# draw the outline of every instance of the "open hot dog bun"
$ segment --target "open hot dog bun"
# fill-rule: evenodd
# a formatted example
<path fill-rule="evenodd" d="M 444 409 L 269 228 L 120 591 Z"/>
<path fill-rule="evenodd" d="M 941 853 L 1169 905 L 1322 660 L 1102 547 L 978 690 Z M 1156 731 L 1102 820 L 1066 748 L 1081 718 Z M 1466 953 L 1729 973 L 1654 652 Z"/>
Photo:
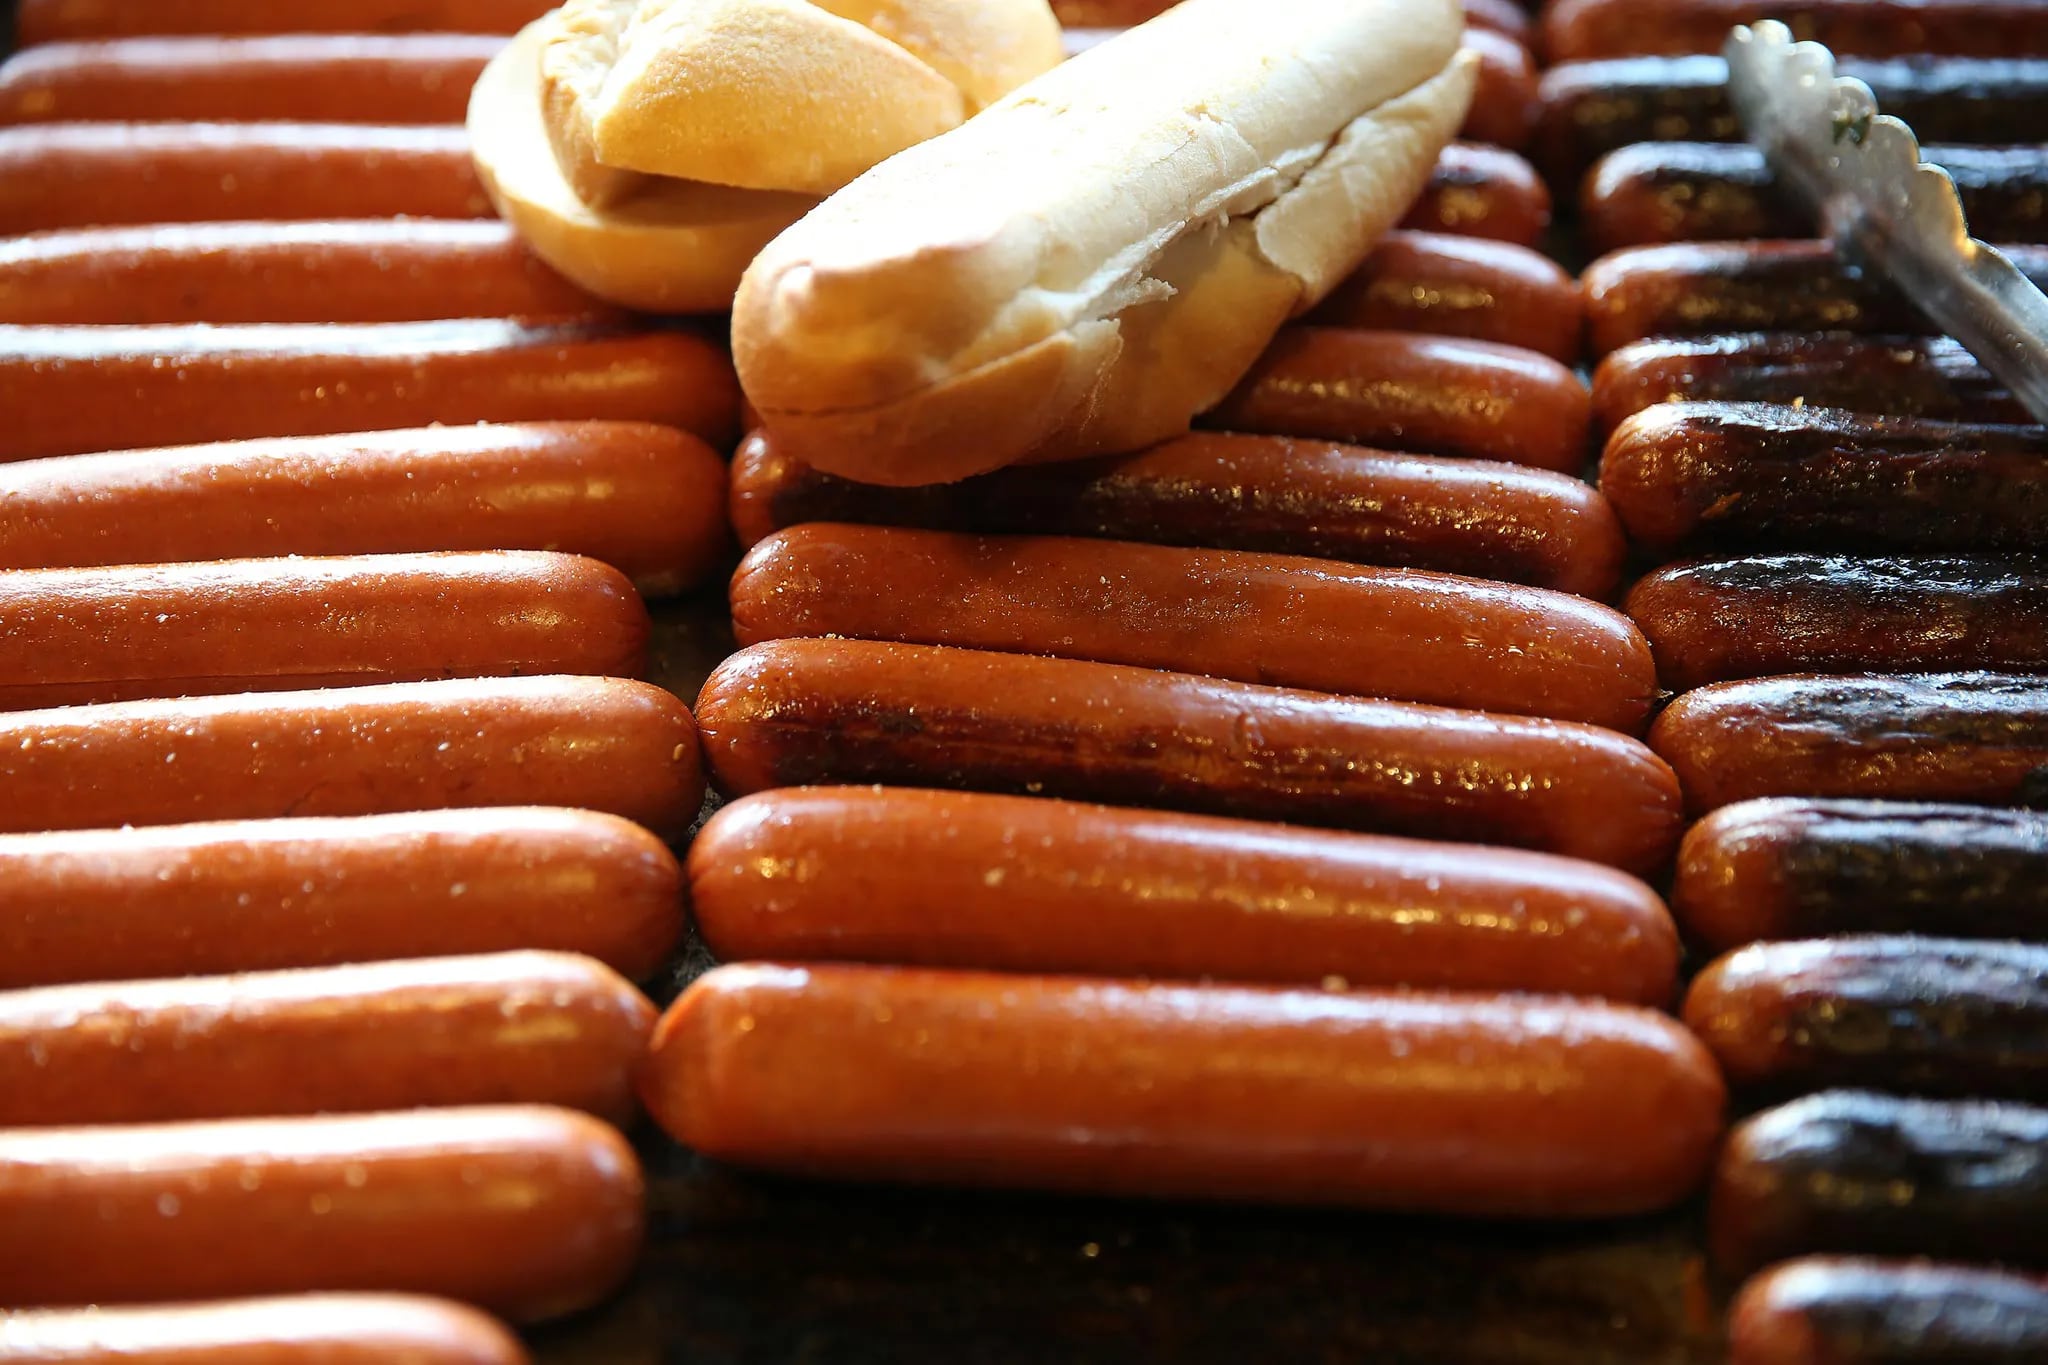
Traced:
<path fill-rule="evenodd" d="M 1132 449 L 1186 430 L 1192 416 L 1222 399 L 1286 320 L 1314 305 L 1406 210 L 1467 110 L 1473 73 L 1458 53 L 1462 16 L 1458 0 L 1189 0 L 1036 79 L 953 131 L 892 157 L 830 198 L 768 246 L 744 275 L 735 307 L 733 342 L 743 384 L 765 423 L 797 458 L 839 476 L 898 486 L 948 481 L 1009 464 Z"/>

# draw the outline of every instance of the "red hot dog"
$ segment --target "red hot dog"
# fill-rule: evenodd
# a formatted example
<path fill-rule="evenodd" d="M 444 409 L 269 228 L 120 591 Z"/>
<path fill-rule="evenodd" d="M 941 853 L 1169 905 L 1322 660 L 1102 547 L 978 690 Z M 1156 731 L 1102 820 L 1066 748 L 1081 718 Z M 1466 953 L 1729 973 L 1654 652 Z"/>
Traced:
<path fill-rule="evenodd" d="M 1306 320 L 1320 325 L 1443 335 L 1521 347 L 1570 364 L 1579 358 L 1582 347 L 1583 304 L 1577 282 L 1546 256 L 1515 244 L 1438 233 L 1395 231 L 1383 237 L 1363 266 L 1339 286 Z"/>
<path fill-rule="evenodd" d="M 1544 47 L 1551 62 L 1648 54 L 1719 53 L 1732 26 L 1772 17 L 1790 22 L 1797 37 L 1819 41 L 1838 52 L 1879 56 L 1933 53 L 1952 55 L 2019 56 L 2048 54 L 2048 21 L 2033 0 L 1679 0 L 1650 6 L 1636 0 L 1555 0 L 1543 14 Z"/>
<path fill-rule="evenodd" d="M 2020 1365 L 2048 1354 L 2048 1287 L 2038 1277 L 1955 1264 L 1817 1256 L 1803 1258 L 1772 1268 L 1746 1283 L 1730 1311 L 1730 1365 L 1929 1365 L 1964 1360 L 1990 1365 Z"/>
<path fill-rule="evenodd" d="M 545 0 L 299 0 L 288 6 L 269 0 L 156 0 L 141 6 L 126 0 L 21 0 L 17 13 L 18 38 L 23 46 L 51 41 L 172 34 L 214 35 L 292 33 L 403 33 L 423 31 L 512 34 L 553 7 Z"/>
<path fill-rule="evenodd" d="M 15 1311 L 0 1319 L 0 1365 L 386 1365 L 396 1359 L 412 1365 L 529 1365 L 525 1347 L 499 1323 L 476 1311 L 448 1301 L 403 1295 L 329 1294 L 150 1307 Z"/>
<path fill-rule="evenodd" d="M 1553 205 L 1550 192 L 1530 162 L 1510 150 L 1470 143 L 1453 143 L 1444 150 L 1427 186 L 1402 223 L 1403 228 L 1479 237 L 1534 247 L 1550 226 Z"/>

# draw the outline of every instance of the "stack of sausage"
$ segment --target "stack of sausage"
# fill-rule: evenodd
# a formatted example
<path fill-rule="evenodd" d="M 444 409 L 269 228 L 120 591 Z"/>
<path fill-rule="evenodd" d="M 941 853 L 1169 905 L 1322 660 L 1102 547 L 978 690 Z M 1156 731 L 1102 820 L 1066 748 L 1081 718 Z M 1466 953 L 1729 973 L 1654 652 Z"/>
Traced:
<path fill-rule="evenodd" d="M 2048 821 L 2039 815 L 2048 733 L 2048 568 L 2033 556 L 2048 535 L 2048 437 L 1994 381 L 1881 281 L 1838 266 L 1794 206 L 1775 197 L 1759 155 L 1739 145 L 1717 50 L 1729 22 L 1778 14 L 1832 45 L 1954 174 L 1978 235 L 2011 242 L 2023 268 L 2044 268 L 2043 147 L 2002 145 L 2039 135 L 2048 106 L 2048 11 L 2007 0 L 1935 0 L 1909 7 L 1826 0 L 1774 6 L 1698 0 L 1649 5 L 1562 0 L 1546 16 L 1550 54 L 1540 138 L 1547 169 L 1563 182 L 1583 172 L 1583 222 L 1594 245 L 1614 250 L 1585 271 L 1597 422 L 1608 437 L 1599 481 L 1651 571 L 1627 598 L 1675 700 L 1650 736 L 1681 776 L 1692 816 L 1672 899 L 1688 936 L 1722 956 L 1693 983 L 1685 1013 L 1750 1104 L 1784 1102 L 1739 1126 L 1722 1157 L 1712 1198 L 1713 1252 L 1727 1272 L 1752 1274 L 1731 1319 L 1737 1361 L 2035 1359 L 2048 1349 L 2048 1291 L 2021 1273 L 2048 1264 L 2048 1107 Z"/>
<path fill-rule="evenodd" d="M 703 797 L 697 735 L 682 701 L 645 682 L 649 594 L 687 588 L 725 560 L 723 451 L 737 429 L 737 389 L 724 348 L 691 332 L 630 324 L 540 268 L 484 210 L 456 121 L 477 68 L 501 37 L 256 35 L 266 24 L 380 28 L 396 16 L 504 31 L 541 7 L 529 4 L 30 3 L 18 12 L 24 48 L 0 73 L 0 619 L 0 1305 L 48 1309 L 0 1319 L 0 1358 L 218 1359 L 241 1344 L 294 1342 L 323 1359 L 517 1361 L 521 1346 L 479 1308 L 520 1321 L 576 1310 L 609 1293 L 634 1263 L 645 1215 L 638 1162 L 612 1125 L 627 1123 L 655 1010 L 632 984 L 664 968 L 682 931 L 681 870 L 663 841 L 686 833 Z M 70 1313 L 63 1306 L 221 1302 L 209 1306 Z"/>

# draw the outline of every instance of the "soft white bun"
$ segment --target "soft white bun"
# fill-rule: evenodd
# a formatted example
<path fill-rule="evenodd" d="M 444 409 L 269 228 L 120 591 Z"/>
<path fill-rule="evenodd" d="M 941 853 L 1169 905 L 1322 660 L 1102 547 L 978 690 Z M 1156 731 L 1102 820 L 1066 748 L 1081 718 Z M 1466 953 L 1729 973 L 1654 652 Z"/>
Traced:
<path fill-rule="evenodd" d="M 1315 305 L 1413 201 L 1470 103 L 1473 69 L 1458 53 L 1462 14 L 1457 0 L 1191 0 L 1073 59 L 954 130 L 878 165 L 775 240 L 747 270 L 734 308 L 734 351 L 750 402 L 795 455 L 828 472 L 876 483 L 908 485 L 947 481 L 1012 463 L 1129 449 L 1178 433 L 1241 378 L 1284 320 Z"/>
<path fill-rule="evenodd" d="M 665 180 L 655 181 L 629 201 L 611 209 L 593 209 L 580 200 L 557 164 L 541 115 L 540 54 L 553 20 L 545 17 L 522 32 L 487 66 L 472 95 L 467 122 L 476 168 L 498 212 L 541 259 L 589 292 L 623 306 L 654 312 L 721 312 L 730 306 L 738 279 L 760 248 L 815 204 L 813 197 Z"/>

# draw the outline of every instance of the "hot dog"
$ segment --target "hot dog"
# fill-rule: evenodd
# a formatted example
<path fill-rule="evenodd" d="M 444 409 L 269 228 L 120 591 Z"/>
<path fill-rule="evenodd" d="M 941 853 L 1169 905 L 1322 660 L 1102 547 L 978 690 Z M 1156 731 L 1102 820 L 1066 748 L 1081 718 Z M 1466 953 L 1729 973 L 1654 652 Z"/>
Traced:
<path fill-rule="evenodd" d="M 50 123 L 0 129 L 0 234 L 79 227 L 263 219 L 306 220 L 391 217 L 488 218 L 492 210 L 472 167 L 467 136 L 461 128 L 269 123 Z"/>
<path fill-rule="evenodd" d="M 63 121 L 271 121 L 400 124 L 462 123 L 470 89 L 490 58 L 505 44 L 501 37 L 456 34 L 395 36 L 349 35 L 261 37 L 148 38 L 44 45 L 26 50 L 0 64 L 0 124 Z"/>
<path fill-rule="evenodd" d="M 1799 38 L 1820 41 L 1837 52 L 1885 56 L 1930 53 L 1989 56 L 2048 56 L 2048 25 L 2033 0 L 1681 0 L 1647 7 L 1638 0 L 1557 0 L 1546 9 L 1542 23 L 1546 51 L 1552 61 L 1646 54 L 1719 52 L 1733 25 L 1771 17 L 1788 21 Z"/>
<path fill-rule="evenodd" d="M 401 1295 L 337 1294 L 237 1300 L 170 1306 L 18 1311 L 0 1318 L 0 1365 L 379 1365 L 397 1359 L 416 1365 L 528 1365 L 527 1351 L 509 1331 L 482 1313 L 448 1301 Z"/>
<path fill-rule="evenodd" d="M 708 680 L 697 705 L 708 759 L 723 788 L 734 795 L 817 782 L 871 782 L 1050 795 L 1532 848 L 1645 872 L 1660 865 L 1676 844 L 1677 790 L 1668 770 L 1635 740 L 1594 727 L 1400 703 L 1363 701 L 1110 665 L 872 642 L 796 640 L 749 647 L 725 662 Z"/>
<path fill-rule="evenodd" d="M 1570 369 L 1544 355 L 1483 342 L 1338 328 L 1301 326 L 1284 329 L 1234 392 L 1200 420 L 1209 427 L 1352 442 L 1431 454 L 1494 460 L 1574 473 L 1587 461 L 1588 389 Z"/>
<path fill-rule="evenodd" d="M 1884 677 L 1799 676 L 1711 686 L 1686 695 L 1662 712 L 1651 732 L 1650 743 L 1677 771 L 1692 809 L 1701 814 L 1735 802 L 1763 796 L 1837 797 L 1940 801 L 1999 806 L 2048 805 L 2048 680 L 1988 672 Z"/>
<path fill-rule="evenodd" d="M 613 310 L 563 280 L 532 256 L 504 223 L 433 220 L 168 225 L 53 232 L 0 241 L 0 322 L 23 324 L 91 324 L 399 322 L 471 317 L 576 318 L 608 316 Z"/>
<path fill-rule="evenodd" d="M 0 410 L 35 414 L 35 421 L 0 428 L 0 460 L 269 436 L 319 435 L 444 423 L 592 419 L 646 421 L 681 427 L 720 447 L 736 439 L 738 390 L 728 354 L 694 333 L 630 330 L 598 325 L 530 326 L 502 319 L 433 323 L 303 327 L 0 328 Z"/>
<path fill-rule="evenodd" d="M 691 904 L 704 939 L 722 960 L 842 960 L 1019 971 L 1314 984 L 1551 991 L 1663 1006 L 1674 990 L 1678 942 L 1667 913 L 1646 885 L 1607 868 L 1538 854 L 1453 847 L 1215 818 L 1113 809 L 1052 800 L 914 790 L 815 788 L 748 796 L 722 809 L 700 832 L 689 853 Z"/>
<path fill-rule="evenodd" d="M 373 1115 L 0 1131 L 0 1280 L 10 1304 L 49 1306 L 142 1303 L 325 1290 L 388 1290 L 448 1296 L 524 1321 L 571 1312 L 599 1301 L 626 1276 L 638 1252 L 644 1221 L 642 1174 L 631 1149 L 613 1129 L 585 1115 L 536 1105 Z"/>
<path fill-rule="evenodd" d="M 121 0 L 20 0 L 17 10 L 18 37 L 22 45 L 54 41 L 173 34 L 216 35 L 306 32 L 347 33 L 403 33 L 423 31 L 512 34 L 550 8 L 546 0 L 301 0 L 284 7 L 267 0 L 156 0 L 144 6 Z"/>
<path fill-rule="evenodd" d="M 1300 558 L 1050 536 L 980 537 L 951 532 L 816 523 L 776 533 L 753 548 L 734 574 L 729 595 L 738 643 L 827 636 L 992 650 L 1141 666 L 1351 696 L 1369 696 L 1583 722 L 1639 734 L 1656 692 L 1656 669 L 1642 636 L 1623 615 L 1572 595 L 1410 570 L 1359 568 Z"/>
<path fill-rule="evenodd" d="M 1458 135 L 1470 141 L 1517 149 L 1526 145 L 1533 131 L 1538 113 L 1536 67 L 1527 47 L 1509 35 L 1485 28 L 1468 27 L 1461 45 L 1479 60 L 1472 104 Z"/>
<path fill-rule="evenodd" d="M 1920 311 L 1881 279 L 1841 265 L 1828 244 L 1816 240 L 1677 244 L 1623 249 L 1592 263 L 1581 276 L 1592 350 L 1597 356 L 1649 337 L 1700 336 L 1758 331 L 1934 334 L 1937 330 Z M 2048 282 L 2048 247 L 2007 244 L 2000 250 L 2036 280 Z"/>
<path fill-rule="evenodd" d="M 1144 22 L 1171 7 L 1175 0 L 1052 0 L 1052 9 L 1066 28 L 1118 28 Z M 1518 38 L 1526 38 L 1529 28 L 1528 17 L 1513 0 L 1465 0 L 1465 16 L 1468 24 L 1505 32 Z"/>
<path fill-rule="evenodd" d="M 1628 1213 L 1683 1199 L 1705 1171 L 1720 1124 L 1723 1085 L 1697 1043 L 1665 1017 L 1632 1007 L 1507 996 L 1359 994 L 1158 986 L 1113 981 L 844 966 L 719 968 L 695 982 L 661 1021 L 642 1089 L 651 1114 L 680 1141 L 719 1160 L 814 1175 L 1530 1217 Z M 1514 1133 L 1480 1155 L 1457 1134 Z M 1443 1067 L 1457 1067 L 1461 1084 L 1441 1084 Z"/>
<path fill-rule="evenodd" d="M 1526 46 L 1533 37 L 1533 27 L 1530 15 L 1517 0 L 1465 0 L 1464 9 L 1468 28 L 1493 30 L 1514 38 Z"/>
<path fill-rule="evenodd" d="M 756 432 L 743 443 L 732 464 L 732 523 L 745 544 L 806 521 L 859 522 L 992 532 L 1037 532 L 1313 556 L 1349 562 L 1418 568 L 1546 587 L 1604 600 L 1618 582 L 1623 548 L 1618 524 L 1602 498 L 1571 476 L 1489 462 L 1459 461 L 1285 438 L 1200 432 L 1130 456 L 1017 468 L 921 489 L 886 489 L 823 475 L 788 456 L 770 434 Z"/>
<path fill-rule="evenodd" d="M 1938 1101 L 1839 1091 L 1807 1098 L 1758 1115 L 1733 1129 L 1719 1159 L 1710 1202 L 1710 1236 L 1715 1259 L 1729 1274 L 1744 1274 L 1786 1258 L 1813 1253 L 1930 1257 L 2048 1266 L 2048 1202 L 2048 1110 L 2007 1102 Z"/>
<path fill-rule="evenodd" d="M 2039 1100 L 2048 1095 L 2048 946 L 1898 935 L 1783 942 L 1747 946 L 1717 960 L 1694 980 L 1684 1004 L 1684 1020 L 1716 1056 L 1731 1085 L 1772 1093 L 1798 1093 L 1831 1087 L 1861 1087 L 1932 1095 Z"/>
<path fill-rule="evenodd" d="M 556 808 L 430 812 L 345 819 L 292 819 L 0 836 L 0 880 L 9 887 L 8 910 L 0 919 L 0 989 L 323 966 L 534 948 L 587 955 L 638 981 L 664 966 L 682 931 L 681 873 L 674 858 L 654 835 L 617 817 Z"/>
<path fill-rule="evenodd" d="M 1531 163 L 1511 150 L 1471 143 L 1455 143 L 1445 148 L 1424 190 L 1399 226 L 1410 229 L 1494 239 L 1528 247 L 1535 247 L 1549 227 L 1553 205 L 1549 191 Z"/>
<path fill-rule="evenodd" d="M 1444 335 L 1522 347 L 1570 364 L 1577 361 L 1582 351 L 1583 304 L 1578 283 L 1551 260 L 1534 251 L 1508 243 L 1436 233 L 1395 231 L 1382 238 L 1363 267 L 1337 288 L 1306 320 L 1321 325 Z"/>
<path fill-rule="evenodd" d="M 1679 855 L 1672 906 L 1690 935 L 1714 949 L 1736 948 L 1755 941 L 1808 938 L 1840 933 L 1921 933 L 1987 939 L 2042 939 L 2048 922 L 2048 815 L 1951 805 L 1778 799 L 1747 802 L 1717 811 L 1689 830 Z"/>
<path fill-rule="evenodd" d="M 1644 577 L 1630 593 L 1626 608 L 1651 642 L 1664 686 L 1678 692 L 1712 683 L 1792 673 L 1916 672 L 1981 667 L 2017 673 L 2048 672 L 2048 579 L 2036 561 L 1985 556 L 1909 557 L 1787 554 L 1700 561 L 1671 566 Z"/>
<path fill-rule="evenodd" d="M 1680 340 L 1638 342 L 1615 351 L 1602 360 L 1593 375 L 1592 404 L 1600 429 L 1611 432 L 1624 419 L 1655 404 L 1679 401 L 1751 402 L 1969 422 L 2024 423 L 2032 420 L 2023 405 L 1954 341 L 1937 336 L 1882 338 L 1781 333 L 1756 333 Z"/>
<path fill-rule="evenodd" d="M 60 568 L 112 563 L 165 563 L 213 558 L 559 547 L 615 566 L 648 593 L 672 593 L 697 583 L 723 560 L 729 541 L 723 522 L 726 476 L 723 461 L 703 442 L 683 431 L 634 421 L 447 427 L 122 452 L 0 464 L 0 568 Z"/>
<path fill-rule="evenodd" d="M 1730 1365 L 1933 1365 L 1962 1359 L 1989 1365 L 2019 1365 L 2048 1356 L 2048 1287 L 2035 1277 L 1968 1266 L 1811 1256 L 1770 1269 L 1745 1285 L 1730 1311 Z"/>
<path fill-rule="evenodd" d="M 1581 219 L 1592 245 L 1602 251 L 1661 242 L 1799 237 L 1813 233 L 1812 216 L 1779 192 L 1760 150 L 1744 145 L 1652 141 L 1624 147 L 1602 158 L 1587 176 L 1582 189 Z M 1985 240 L 2048 243 L 2048 147 L 1925 146 L 1923 158 L 1948 170 L 1956 185 L 1972 231 Z"/>
<path fill-rule="evenodd" d="M 117 568 L 22 570 L 0 574 L 0 709 L 24 709 L 151 697 L 290 690 L 457 677 L 556 674 L 637 677 L 645 668 L 651 621 L 625 577 L 596 561 L 551 553 L 487 552 L 318 559 L 241 560 Z"/>
<path fill-rule="evenodd" d="M 0 833 L 300 816 L 351 815 L 459 807 L 555 805 L 618 814 L 669 838 L 682 834 L 698 810 L 704 788 L 690 715 L 682 703 L 659 687 L 619 679 L 547 677 L 474 680 L 122 703 L 0 714 L 0 786 L 11 798 L 0 806 Z"/>

